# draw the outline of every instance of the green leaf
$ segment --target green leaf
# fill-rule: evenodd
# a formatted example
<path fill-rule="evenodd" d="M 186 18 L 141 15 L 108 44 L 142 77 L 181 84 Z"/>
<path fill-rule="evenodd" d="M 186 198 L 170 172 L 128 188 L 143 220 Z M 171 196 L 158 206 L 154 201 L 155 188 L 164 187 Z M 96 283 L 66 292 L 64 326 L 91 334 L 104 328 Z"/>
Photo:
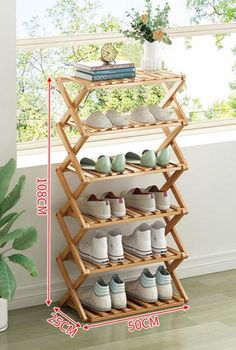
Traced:
<path fill-rule="evenodd" d="M 14 277 L 3 256 L 4 255 L 0 255 L 0 296 L 5 299 L 10 300 L 13 298 L 16 288 L 16 282 Z"/>
<path fill-rule="evenodd" d="M 0 247 L 4 244 L 12 240 L 20 239 L 25 233 L 25 229 L 17 229 L 9 233 L 6 233 L 0 236 Z"/>
<path fill-rule="evenodd" d="M 7 215 L 3 218 L 0 220 L 0 228 L 2 227 L 11 220 L 11 218 L 15 216 L 16 215 L 18 214 L 16 212 L 12 212 L 14 213 L 11 213 Z"/>
<path fill-rule="evenodd" d="M 14 223 L 17 219 L 24 211 L 23 211 L 18 214 L 19 213 L 14 213 L 14 215 L 5 226 L 0 232 L 0 238 L 4 235 L 8 233 Z M 0 244 L 0 247 L 4 247 L 7 242 L 3 242 L 5 243 Z"/>
<path fill-rule="evenodd" d="M 19 200 L 22 194 L 24 188 L 25 182 L 25 176 L 21 176 L 17 184 L 9 194 L 4 200 L 1 205 L 0 210 L 0 215 L 2 215 L 8 210 L 12 208 Z"/>
<path fill-rule="evenodd" d="M 14 159 L 10 159 L 6 165 L 1 168 L 0 173 L 0 205 L 1 205 L 4 199 L 10 185 L 11 180 L 14 174 L 16 167 L 16 162 Z"/>
<path fill-rule="evenodd" d="M 38 276 L 38 272 L 36 267 L 32 260 L 25 256 L 21 254 L 14 254 L 8 257 L 11 262 L 16 263 L 20 265 L 30 272 L 30 275 L 35 278 Z"/>
<path fill-rule="evenodd" d="M 27 249 L 33 246 L 37 241 L 37 232 L 35 228 L 33 227 L 29 227 L 25 229 L 24 228 L 24 232 L 22 236 L 14 241 L 13 244 L 13 248 L 17 250 L 22 250 Z"/>

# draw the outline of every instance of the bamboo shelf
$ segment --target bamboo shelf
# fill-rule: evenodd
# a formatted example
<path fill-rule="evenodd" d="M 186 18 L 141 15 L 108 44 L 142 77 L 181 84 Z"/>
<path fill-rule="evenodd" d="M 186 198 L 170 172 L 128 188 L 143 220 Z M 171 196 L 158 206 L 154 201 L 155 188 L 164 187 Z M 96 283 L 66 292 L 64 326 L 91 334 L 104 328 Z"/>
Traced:
<path fill-rule="evenodd" d="M 145 73 L 139 70 L 135 78 L 93 82 L 86 81 L 75 77 L 62 76 L 57 79 L 57 85 L 68 109 L 57 125 L 57 130 L 67 152 L 67 156 L 57 169 L 57 174 L 66 195 L 67 200 L 64 205 L 57 213 L 58 222 L 67 241 L 67 245 L 57 258 L 57 263 L 66 283 L 68 290 L 61 300 L 59 304 L 76 309 L 82 321 L 94 322 L 129 316 L 182 305 L 189 300 L 175 271 L 187 256 L 184 246 L 175 226 L 187 213 L 186 206 L 182 197 L 175 184 L 179 177 L 188 169 L 188 165 L 175 139 L 181 131 L 188 123 L 185 115 L 176 97 L 177 93 L 185 82 L 185 75 L 178 75 L 164 71 L 159 71 L 151 73 Z M 155 303 L 148 303 L 129 298 L 126 308 L 119 310 L 113 309 L 109 312 L 95 312 L 83 307 L 78 295 L 77 291 L 88 277 L 103 273 L 157 264 L 164 263 L 171 276 L 176 289 L 176 293 L 171 300 L 159 300 Z M 172 106 L 177 116 L 168 122 L 157 122 L 150 124 L 142 124 L 130 121 L 126 127 L 114 127 L 107 129 L 98 129 L 87 126 L 80 117 L 80 105 L 91 92 L 96 89 L 125 88 L 140 85 L 153 85 L 158 83 L 164 87 L 166 94 L 160 103 L 160 107 L 165 108 Z M 112 172 L 106 176 L 95 171 L 82 169 L 78 157 L 80 150 L 90 137 L 104 134 L 130 132 L 138 129 L 143 130 L 160 129 L 166 137 L 157 150 L 158 151 L 170 145 L 178 161 L 172 162 L 166 167 L 157 166 L 151 169 L 136 165 L 127 164 L 123 173 Z M 165 180 L 164 184 L 161 188 L 162 191 L 171 191 L 176 202 L 171 205 L 169 210 L 162 211 L 158 210 L 152 213 L 148 213 L 129 207 L 124 217 L 120 218 L 113 216 L 107 220 L 101 220 L 92 216 L 83 214 L 80 210 L 77 201 L 89 184 L 102 181 L 109 181 L 126 177 L 139 176 L 149 174 L 161 174 Z M 125 251 L 125 260 L 118 263 L 110 262 L 105 266 L 86 261 L 80 257 L 78 246 L 79 242 L 86 234 L 88 230 L 135 222 L 151 220 L 162 217 L 166 224 L 165 235 L 171 235 L 177 248 L 169 247 L 166 254 L 143 258 L 139 258 Z M 67 134 L 68 128 L 75 128 L 78 133 L 78 140 L 73 147 Z M 77 86 L 78 94 L 74 100 L 70 97 L 65 84 L 73 84 Z M 77 222 L 79 228 L 76 234 L 71 233 L 67 223 L 67 218 L 71 218 Z M 73 281 L 69 273 L 68 264 L 75 264 L 78 268 L 78 277 Z M 68 173 L 74 174 L 78 182 L 76 189 L 72 191 L 67 177 Z"/>

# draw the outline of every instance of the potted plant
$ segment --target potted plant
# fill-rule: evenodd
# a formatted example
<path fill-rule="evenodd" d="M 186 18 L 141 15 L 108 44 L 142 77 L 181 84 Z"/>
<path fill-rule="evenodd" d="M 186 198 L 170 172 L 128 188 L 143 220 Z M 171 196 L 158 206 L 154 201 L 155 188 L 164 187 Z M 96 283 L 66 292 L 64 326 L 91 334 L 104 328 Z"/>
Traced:
<path fill-rule="evenodd" d="M 16 253 L 31 247 L 37 242 L 37 232 L 34 227 L 18 228 L 12 228 L 16 220 L 25 212 L 10 212 L 20 199 L 24 188 L 25 180 L 25 176 L 21 176 L 13 189 L 9 193 L 9 188 L 11 181 L 16 169 L 16 161 L 12 159 L 1 168 L 0 169 L 0 333 L 8 328 L 8 301 L 13 298 L 16 288 L 16 281 L 8 262 L 16 263 L 20 265 L 30 272 L 32 277 L 37 277 L 37 270 L 35 265 L 29 258 L 22 254 Z"/>
<path fill-rule="evenodd" d="M 127 12 L 126 11 L 127 17 L 131 18 L 131 29 L 125 30 L 122 31 L 125 36 L 129 38 L 133 38 L 140 41 L 144 46 L 144 54 L 141 63 L 141 69 L 149 71 L 147 70 L 153 71 L 159 68 L 158 52 L 160 41 L 168 45 L 172 44 L 171 40 L 166 32 L 166 28 L 168 28 L 169 24 L 169 17 L 170 7 L 168 3 L 166 3 L 162 10 L 158 5 L 154 10 L 153 7 L 152 0 L 145 0 L 145 12 L 141 14 L 133 8 L 131 9 L 131 13 Z"/>

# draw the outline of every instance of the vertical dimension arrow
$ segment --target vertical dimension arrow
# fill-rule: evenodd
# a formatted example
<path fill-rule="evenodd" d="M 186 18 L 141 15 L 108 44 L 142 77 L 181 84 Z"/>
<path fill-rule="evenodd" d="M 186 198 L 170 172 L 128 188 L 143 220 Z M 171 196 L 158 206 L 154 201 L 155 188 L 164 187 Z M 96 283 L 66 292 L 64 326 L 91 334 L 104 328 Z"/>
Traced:
<path fill-rule="evenodd" d="M 51 83 L 52 81 L 50 77 L 48 79 L 48 118 L 47 122 L 48 132 L 48 158 L 47 171 L 48 191 L 48 195 L 47 226 L 47 298 L 45 302 L 48 306 L 50 306 L 52 302 L 51 297 Z"/>

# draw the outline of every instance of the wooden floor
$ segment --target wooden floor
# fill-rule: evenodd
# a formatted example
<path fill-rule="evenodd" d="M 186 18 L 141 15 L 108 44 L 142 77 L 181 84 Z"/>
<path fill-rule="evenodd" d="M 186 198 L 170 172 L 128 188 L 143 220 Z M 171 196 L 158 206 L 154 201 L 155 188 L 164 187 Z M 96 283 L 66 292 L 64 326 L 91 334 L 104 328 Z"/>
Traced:
<path fill-rule="evenodd" d="M 190 311 L 174 313 L 160 316 L 161 327 L 133 333 L 128 332 L 126 323 L 95 329 L 88 332 L 80 330 L 73 340 L 45 322 L 50 315 L 50 310 L 44 306 L 29 308 L 10 312 L 9 327 L 8 331 L 0 334 L 0 350 L 79 350 L 83 349 L 92 350 L 120 350 L 124 349 L 143 350 L 204 350 L 236 350 L 236 270 L 235 270 L 182 280 L 190 298 Z M 76 317 L 72 311 L 71 316 Z"/>

